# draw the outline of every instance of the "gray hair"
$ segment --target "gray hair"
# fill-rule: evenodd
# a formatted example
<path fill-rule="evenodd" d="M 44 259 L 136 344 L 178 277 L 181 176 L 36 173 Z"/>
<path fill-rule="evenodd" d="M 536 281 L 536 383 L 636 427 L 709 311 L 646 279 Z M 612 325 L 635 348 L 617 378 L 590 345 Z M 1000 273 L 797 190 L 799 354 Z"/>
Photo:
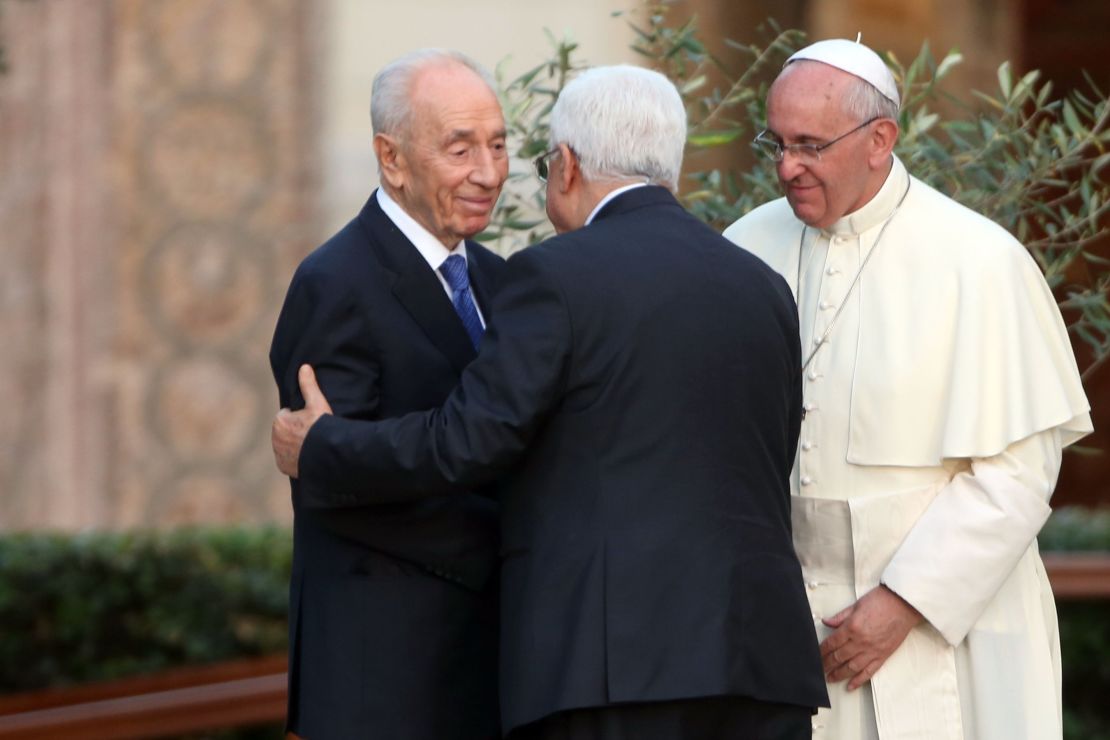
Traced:
<path fill-rule="evenodd" d="M 478 75 L 496 95 L 497 88 L 495 80 L 485 68 L 463 53 L 447 49 L 426 48 L 410 52 L 386 65 L 375 75 L 372 85 L 370 112 L 373 133 L 395 134 L 405 128 L 411 116 L 411 85 L 416 74 L 430 64 L 448 62 L 460 64 Z"/>
<path fill-rule="evenodd" d="M 877 118 L 890 118 L 898 121 L 899 108 L 897 104 L 885 96 L 874 86 L 862 78 L 853 75 L 842 102 L 846 111 L 861 122 Z"/>
<path fill-rule="evenodd" d="M 618 65 L 593 68 L 582 73 L 563 88 L 551 112 L 550 131 L 552 146 L 566 143 L 577 155 L 584 178 L 591 181 L 645 178 L 650 182 L 676 189 L 681 168 L 687 132 L 686 112 L 681 97 L 673 83 L 660 73 L 631 65 Z"/>

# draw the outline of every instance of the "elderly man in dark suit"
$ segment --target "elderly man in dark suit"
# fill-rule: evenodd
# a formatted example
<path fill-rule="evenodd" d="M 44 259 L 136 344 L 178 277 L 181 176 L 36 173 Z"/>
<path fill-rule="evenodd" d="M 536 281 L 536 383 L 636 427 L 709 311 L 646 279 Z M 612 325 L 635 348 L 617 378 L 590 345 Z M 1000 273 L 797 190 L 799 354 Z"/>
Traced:
<path fill-rule="evenodd" d="M 505 262 L 468 238 L 486 227 L 508 171 L 503 116 L 488 75 L 469 59 L 453 52 L 419 50 L 381 69 L 373 84 L 371 113 L 381 184 L 356 218 L 303 261 L 292 280 L 273 340 L 271 363 L 283 406 L 302 406 L 296 369 L 311 362 L 339 417 L 374 420 L 442 404 L 475 354 Z M 293 481 L 294 557 L 290 597 L 289 731 L 310 739 L 478 740 L 497 736 L 497 506 L 493 500 L 460 487 L 411 503 L 382 503 L 366 497 L 329 510 L 305 507 L 307 483 Z"/>
<path fill-rule="evenodd" d="M 827 701 L 815 633 L 791 540 L 788 483 L 800 421 L 800 353 L 795 305 L 783 279 L 684 211 L 672 194 L 680 169 L 686 129 L 683 105 L 675 87 L 657 72 L 622 66 L 591 69 L 566 86 L 551 114 L 552 149 L 536 163 L 547 180 L 547 212 L 560 235 L 511 257 L 482 351 L 442 407 L 372 424 L 331 415 L 308 367 L 300 369 L 307 409 L 280 413 L 274 423 L 274 449 L 280 468 L 302 480 L 303 505 L 330 507 L 365 501 L 414 501 L 436 492 L 500 480 L 502 559 L 501 699 L 503 728 L 514 738 L 808 738 L 813 709 Z"/>

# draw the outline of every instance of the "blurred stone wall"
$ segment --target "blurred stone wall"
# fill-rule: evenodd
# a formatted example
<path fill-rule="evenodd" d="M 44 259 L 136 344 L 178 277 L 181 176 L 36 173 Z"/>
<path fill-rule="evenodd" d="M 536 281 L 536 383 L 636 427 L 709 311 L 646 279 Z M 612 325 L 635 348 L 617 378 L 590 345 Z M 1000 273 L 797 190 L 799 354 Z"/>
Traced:
<path fill-rule="evenodd" d="M 31 0 L 3 3 L 0 27 L 10 69 L 0 80 L 0 234 L 5 267 L 0 276 L 0 388 L 6 409 L 0 419 L 0 528 L 17 529 L 41 526 L 81 527 L 286 519 L 289 510 L 283 482 L 272 469 L 267 428 L 277 402 L 265 357 L 280 301 L 295 264 L 315 243 L 316 49 L 311 47 L 320 8 L 294 0 L 108 0 L 95 2 Z"/>
<path fill-rule="evenodd" d="M 1020 64 L 1020 4 L 1014 0 L 812 0 L 807 8 L 806 27 L 812 39 L 837 37 L 854 39 L 861 32 L 863 42 L 878 50 L 894 52 L 902 63 L 908 65 L 920 50 L 923 42 L 928 41 L 935 59 L 939 60 L 954 47 L 964 54 L 964 60 L 950 75 L 945 87 L 969 102 L 971 89 L 993 92 L 997 89 L 996 70 L 1001 61 L 1010 60 Z"/>

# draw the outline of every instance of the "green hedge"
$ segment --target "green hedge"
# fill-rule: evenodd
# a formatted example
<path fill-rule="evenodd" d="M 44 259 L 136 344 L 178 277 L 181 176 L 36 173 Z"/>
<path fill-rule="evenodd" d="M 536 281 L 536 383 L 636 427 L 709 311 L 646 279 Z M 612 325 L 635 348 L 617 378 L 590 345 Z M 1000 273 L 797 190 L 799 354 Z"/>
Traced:
<path fill-rule="evenodd" d="M 1110 738 L 1110 711 L 1105 703 L 1110 691 L 1110 602 L 1098 600 L 1086 602 L 1072 601 L 1057 603 L 1062 647 L 1065 738 L 1077 740 L 1090 740 Z M 1079 507 L 1069 507 L 1055 511 L 1039 537 L 1041 552 L 1110 551 L 1110 508 L 1092 510 Z"/>
<path fill-rule="evenodd" d="M 1085 602 L 1058 602 L 1063 670 L 1063 690 L 1065 738 L 1069 740 L 1110 740 L 1110 708 L 1107 704 L 1110 690 L 1110 602 L 1101 600 Z"/>
<path fill-rule="evenodd" d="M 1053 551 L 1103 551 L 1110 552 L 1110 507 L 1093 509 L 1075 506 L 1055 510 L 1037 538 L 1042 552 Z"/>
<path fill-rule="evenodd" d="M 0 693 L 110 679 L 185 665 L 278 653 L 286 649 L 287 590 L 291 563 L 291 535 L 287 528 L 194 528 L 165 532 L 62 534 L 12 534 L 0 536 Z M 1110 693 L 1110 601 L 1059 603 L 1064 671 L 1065 725 L 1067 738 L 1110 738 L 1110 722 L 1103 701 Z M 1055 513 L 1041 535 L 1042 550 L 1110 550 L 1110 510 L 1063 509 Z"/>
<path fill-rule="evenodd" d="M 0 693 L 116 678 L 180 666 L 283 652 L 287 645 L 287 593 L 291 562 L 291 537 L 287 528 L 192 528 L 166 532 L 66 534 L 23 533 L 0 536 Z"/>

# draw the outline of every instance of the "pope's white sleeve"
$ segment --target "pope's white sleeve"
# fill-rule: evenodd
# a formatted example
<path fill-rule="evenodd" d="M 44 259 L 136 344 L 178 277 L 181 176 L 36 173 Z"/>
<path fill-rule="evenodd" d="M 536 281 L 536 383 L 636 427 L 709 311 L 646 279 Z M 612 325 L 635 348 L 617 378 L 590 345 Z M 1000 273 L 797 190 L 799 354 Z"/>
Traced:
<path fill-rule="evenodd" d="M 1051 512 L 1048 501 L 1055 486 L 1061 463 L 1062 448 L 1059 430 L 1051 428 L 1014 443 L 993 457 L 972 459 L 970 471 L 957 474 L 938 494 L 905 538 L 884 571 L 880 581 L 915 607 L 953 646 L 961 642 L 1027 550 Z"/>

